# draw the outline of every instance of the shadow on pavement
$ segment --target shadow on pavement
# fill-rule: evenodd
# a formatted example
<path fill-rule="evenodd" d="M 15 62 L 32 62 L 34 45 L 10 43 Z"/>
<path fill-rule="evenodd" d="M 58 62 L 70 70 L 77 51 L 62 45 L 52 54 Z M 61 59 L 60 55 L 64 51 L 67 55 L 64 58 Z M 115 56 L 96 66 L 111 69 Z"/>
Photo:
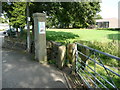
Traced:
<path fill-rule="evenodd" d="M 64 77 L 63 78 L 63 74 L 59 71 L 53 67 L 52 67 L 48 65 L 42 65 L 37 62 L 31 60 L 31 56 L 28 55 L 24 53 L 20 53 L 15 51 L 9 50 L 3 50 L 2 53 L 2 58 L 3 56 L 2 60 L 7 62 L 3 62 L 2 69 L 2 79 L 3 77 L 2 83 L 2 87 L 5 88 L 67 88 L 67 84 Z"/>

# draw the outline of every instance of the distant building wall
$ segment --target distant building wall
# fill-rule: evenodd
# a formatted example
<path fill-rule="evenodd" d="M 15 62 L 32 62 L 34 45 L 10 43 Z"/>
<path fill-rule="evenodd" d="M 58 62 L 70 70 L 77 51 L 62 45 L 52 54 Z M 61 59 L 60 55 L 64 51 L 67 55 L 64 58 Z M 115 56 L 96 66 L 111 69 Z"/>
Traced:
<path fill-rule="evenodd" d="M 0 23 L 0 29 L 9 29 L 9 24 L 5 23 Z"/>
<path fill-rule="evenodd" d="M 118 26 L 120 29 L 120 2 L 119 0 L 118 7 Z"/>
<path fill-rule="evenodd" d="M 116 18 L 106 18 L 108 19 L 104 19 L 96 20 L 97 24 L 98 23 L 104 22 L 102 23 L 107 22 L 109 23 L 108 28 L 120 28 L 120 26 L 118 24 L 118 19 Z M 106 28 L 106 27 L 105 26 L 105 28 Z"/>

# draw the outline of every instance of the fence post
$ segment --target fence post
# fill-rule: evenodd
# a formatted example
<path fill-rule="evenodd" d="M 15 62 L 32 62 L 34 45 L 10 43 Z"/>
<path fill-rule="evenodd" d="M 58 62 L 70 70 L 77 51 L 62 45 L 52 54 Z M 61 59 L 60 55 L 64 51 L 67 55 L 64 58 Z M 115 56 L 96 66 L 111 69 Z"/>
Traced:
<path fill-rule="evenodd" d="M 81 63 L 83 67 L 81 67 L 83 71 L 86 65 L 85 65 L 87 60 L 87 57 L 86 57 L 80 54 L 80 57 L 83 62 L 81 62 Z M 88 49 L 84 47 L 81 48 L 81 52 L 85 55 L 88 56 Z M 83 62 L 84 62 L 84 63 Z M 84 67 L 84 68 L 83 68 Z"/>
<path fill-rule="evenodd" d="M 76 58 L 77 51 L 76 53 L 77 49 L 77 44 L 74 44 L 73 49 L 73 56 L 72 69 L 72 74 L 74 75 L 76 72 L 76 66 L 77 56 Z"/>
<path fill-rule="evenodd" d="M 76 55 L 76 49 L 75 51 L 76 44 L 75 43 L 73 44 L 68 44 L 67 47 L 67 59 L 69 60 L 69 64 L 73 65 L 72 66 L 72 74 L 74 74 L 76 69 L 75 61 L 76 57 L 75 53 Z M 68 66 L 69 66 L 69 65 L 68 64 Z"/>

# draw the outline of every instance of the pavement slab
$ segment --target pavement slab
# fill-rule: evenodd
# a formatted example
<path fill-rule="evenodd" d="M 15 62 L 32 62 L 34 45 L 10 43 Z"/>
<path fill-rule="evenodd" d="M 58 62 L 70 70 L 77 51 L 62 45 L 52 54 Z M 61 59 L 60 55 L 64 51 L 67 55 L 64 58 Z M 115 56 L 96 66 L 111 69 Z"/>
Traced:
<path fill-rule="evenodd" d="M 6 49 L 2 49 L 2 88 L 68 88 L 66 80 L 62 72 L 54 67 L 50 66 L 51 65 L 46 65 L 40 64 L 37 62 L 32 60 L 32 56 L 31 56 L 28 54 L 19 52 L 19 51 L 8 50 Z"/>

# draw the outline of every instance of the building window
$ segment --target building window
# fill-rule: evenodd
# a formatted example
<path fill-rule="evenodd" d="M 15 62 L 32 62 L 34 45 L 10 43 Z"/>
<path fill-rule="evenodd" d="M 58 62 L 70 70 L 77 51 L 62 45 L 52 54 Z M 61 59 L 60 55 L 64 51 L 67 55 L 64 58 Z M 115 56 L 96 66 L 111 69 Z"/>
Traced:
<path fill-rule="evenodd" d="M 96 22 L 97 28 L 109 28 L 109 22 L 108 21 L 106 22 Z"/>

